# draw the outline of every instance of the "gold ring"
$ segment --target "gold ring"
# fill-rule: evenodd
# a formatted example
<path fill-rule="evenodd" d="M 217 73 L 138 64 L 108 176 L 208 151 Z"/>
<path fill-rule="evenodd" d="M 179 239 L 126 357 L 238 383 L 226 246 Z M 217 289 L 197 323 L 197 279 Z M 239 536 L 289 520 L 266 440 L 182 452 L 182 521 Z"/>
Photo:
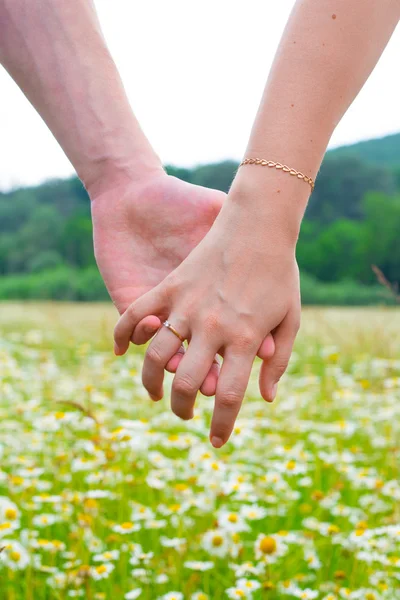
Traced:
<path fill-rule="evenodd" d="M 171 324 L 168 320 L 167 320 L 163 322 L 163 326 L 167 327 L 181 342 L 185 342 L 185 338 L 179 334 L 179 333 Z"/>

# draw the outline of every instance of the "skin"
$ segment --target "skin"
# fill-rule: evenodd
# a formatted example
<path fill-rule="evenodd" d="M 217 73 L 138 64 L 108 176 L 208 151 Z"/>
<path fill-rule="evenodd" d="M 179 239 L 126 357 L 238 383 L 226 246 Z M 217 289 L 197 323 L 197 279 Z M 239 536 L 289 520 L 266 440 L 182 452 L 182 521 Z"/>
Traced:
<path fill-rule="evenodd" d="M 166 175 L 160 161 L 143 132 L 131 109 L 117 70 L 104 41 L 92 0 L 76 0 L 72 3 L 61 0 L 0 0 L 0 61 L 7 70 L 48 125 L 78 173 L 91 198 L 95 253 L 99 268 L 111 297 L 121 315 L 130 303 L 157 285 L 186 258 L 211 227 L 226 196 L 221 192 L 191 185 Z M 157 316 L 149 316 L 139 323 L 134 337 L 135 343 L 146 343 L 161 326 Z M 213 363 L 201 389 L 207 395 L 214 395 L 219 369 L 218 364 Z M 273 338 L 269 335 L 259 350 L 259 356 L 267 360 L 274 352 Z M 181 346 L 166 367 L 175 371 L 183 355 Z"/>
<path fill-rule="evenodd" d="M 287 365 L 300 321 L 299 281 L 295 253 L 299 229 L 311 188 L 306 183 L 279 170 L 256 166 L 244 166 L 239 171 L 221 211 L 207 235 L 178 268 L 159 285 L 132 304 L 121 317 L 115 329 L 116 351 L 121 354 L 126 352 L 132 335 L 141 319 L 153 314 L 168 319 L 181 334 L 190 340 L 188 349 L 177 369 L 172 388 L 171 409 L 183 419 L 191 419 L 196 395 L 216 353 L 223 353 L 224 359 L 217 385 L 215 405 L 210 434 L 211 443 L 218 448 L 228 441 L 241 405 L 256 352 L 263 338 L 273 332 L 275 344 L 275 355 L 263 364 L 260 381 L 262 394 L 273 399 L 277 384 Z M 329 140 L 335 128 L 373 70 L 400 18 L 400 0 L 323 0 L 297 0 L 279 45 L 249 141 L 245 157 L 259 157 L 284 163 L 315 179 Z M 179 346 L 179 339 L 163 328 L 148 347 L 143 368 L 143 382 L 153 397 L 161 396 L 164 368 Z"/>
<path fill-rule="evenodd" d="M 125 311 L 133 298 L 138 298 L 163 281 L 190 253 L 209 230 L 220 210 L 225 197 L 224 193 L 199 186 L 195 186 L 169 176 L 163 172 L 140 183 L 126 184 L 99 195 L 91 201 L 94 232 L 94 245 L 97 262 L 110 295 L 121 314 Z M 159 317 L 151 316 L 138 323 L 133 340 L 139 344 L 147 342 L 160 327 Z M 215 394 L 219 370 L 219 362 L 213 362 L 201 388 L 202 394 L 211 396 Z M 268 336 L 258 351 L 258 356 L 266 361 L 273 355 L 274 347 L 272 336 Z M 167 370 L 175 372 L 184 354 L 183 348 L 179 342 L 176 353 L 166 365 Z M 150 397 L 154 400 L 160 399 L 159 394 L 153 394 L 149 388 Z"/>

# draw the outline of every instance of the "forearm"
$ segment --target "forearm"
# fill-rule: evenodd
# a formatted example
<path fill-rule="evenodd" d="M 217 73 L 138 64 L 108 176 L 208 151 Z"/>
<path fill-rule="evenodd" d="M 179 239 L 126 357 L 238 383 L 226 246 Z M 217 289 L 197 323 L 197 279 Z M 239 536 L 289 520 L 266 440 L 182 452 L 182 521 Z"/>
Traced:
<path fill-rule="evenodd" d="M 245 155 L 247 157 L 259 157 L 283 163 L 311 177 L 315 178 L 333 131 L 371 73 L 393 32 L 400 16 L 400 4 L 399 0 L 307 0 L 298 0 L 290 16 L 275 57 Z M 287 174 L 265 167 L 244 166 L 239 170 L 238 179 L 251 177 L 268 187 L 268 180 L 273 181 L 274 194 L 278 188 L 282 196 L 286 187 L 291 192 L 288 207 L 298 220 L 302 216 L 311 189 L 308 185 Z M 291 194 L 296 193 L 296 202 Z"/>
<path fill-rule="evenodd" d="M 0 0 L 0 61 L 23 91 L 47 124 L 69 158 L 86 187 L 96 192 L 101 190 L 102 182 L 112 171 L 113 177 L 140 178 L 142 173 L 161 168 L 160 162 L 149 144 L 132 112 L 117 70 L 104 41 L 92 0 L 75 0 L 71 2 L 60 0 Z"/>

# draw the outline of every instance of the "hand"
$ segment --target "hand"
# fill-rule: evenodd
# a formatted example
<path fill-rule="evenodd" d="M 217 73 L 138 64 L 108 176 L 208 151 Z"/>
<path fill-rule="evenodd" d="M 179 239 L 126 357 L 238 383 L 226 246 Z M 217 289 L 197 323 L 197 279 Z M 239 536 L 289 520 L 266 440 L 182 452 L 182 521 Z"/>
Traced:
<path fill-rule="evenodd" d="M 171 404 L 173 412 L 185 420 L 192 417 L 196 395 L 210 368 L 215 354 L 223 354 L 224 361 L 217 385 L 215 406 L 210 435 L 213 445 L 219 447 L 227 441 L 233 428 L 246 388 L 254 359 L 264 339 L 273 331 L 275 344 L 275 355 L 263 364 L 260 375 L 260 391 L 264 398 L 272 400 L 276 391 L 276 384 L 286 368 L 299 325 L 300 311 L 299 279 L 295 253 L 295 229 L 287 224 L 280 208 L 265 200 L 265 194 L 248 188 L 243 192 L 239 186 L 234 187 L 210 231 L 180 266 L 159 285 L 132 304 L 119 320 L 115 330 L 116 353 L 125 353 L 137 324 L 148 315 L 156 315 L 163 320 L 167 318 L 181 335 L 189 340 L 189 346 L 177 369 L 172 388 Z M 162 398 L 164 368 L 182 343 L 166 328 L 162 328 L 148 347 L 143 368 L 143 383 L 153 398 Z M 258 196 L 254 202 L 250 195 Z"/>
<path fill-rule="evenodd" d="M 209 230 L 219 212 L 226 195 L 222 192 L 190 184 L 169 176 L 162 169 L 152 171 L 150 175 L 139 181 L 119 180 L 117 184 L 105 183 L 101 192 L 96 188 L 96 193 L 92 195 L 92 208 L 95 256 L 109 294 L 121 315 L 131 303 L 161 282 L 183 261 Z M 158 317 L 152 316 L 144 319 L 136 326 L 135 343 L 146 343 L 161 326 Z M 215 363 L 200 390 L 206 395 L 214 395 L 219 368 Z M 273 337 L 269 336 L 261 349 L 260 357 L 266 359 L 274 353 Z M 168 370 L 174 373 L 183 355 L 183 346 L 167 365 Z"/>

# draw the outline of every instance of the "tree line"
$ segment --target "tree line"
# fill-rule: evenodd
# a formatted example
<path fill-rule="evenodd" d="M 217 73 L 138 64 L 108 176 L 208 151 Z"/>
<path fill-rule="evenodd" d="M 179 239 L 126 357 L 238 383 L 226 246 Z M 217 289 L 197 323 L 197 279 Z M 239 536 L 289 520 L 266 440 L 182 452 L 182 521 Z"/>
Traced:
<path fill-rule="evenodd" d="M 302 225 L 297 251 L 297 255 L 308 302 L 329 303 L 329 297 L 336 297 L 335 303 L 346 303 L 359 299 L 359 303 L 387 301 L 388 297 L 376 285 L 376 278 L 370 266 L 375 264 L 393 284 L 400 282 L 400 134 L 328 152 L 325 157 Z M 23 188 L 0 194 L 0 298 L 59 298 L 87 300 L 103 299 L 107 296 L 96 269 L 93 251 L 89 199 L 80 181 L 75 177 L 66 180 L 53 180 L 34 187 Z M 190 169 L 166 166 L 168 173 L 195 184 L 228 191 L 238 166 L 233 160 L 204 165 Z"/>

